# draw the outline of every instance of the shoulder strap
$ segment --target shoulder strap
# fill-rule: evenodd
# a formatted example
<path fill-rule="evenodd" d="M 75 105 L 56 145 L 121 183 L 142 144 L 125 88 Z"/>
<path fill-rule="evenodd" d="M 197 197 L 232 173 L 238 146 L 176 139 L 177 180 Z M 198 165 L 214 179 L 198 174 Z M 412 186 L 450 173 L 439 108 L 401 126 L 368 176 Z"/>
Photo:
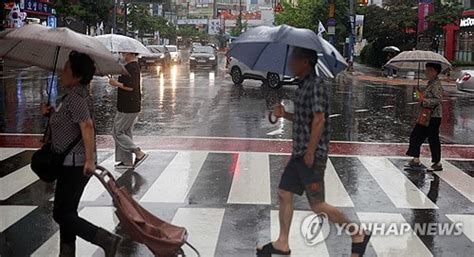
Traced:
<path fill-rule="evenodd" d="M 63 153 L 64 155 L 68 155 L 72 150 L 82 139 L 82 134 L 81 134 L 77 137 L 76 137 L 74 141 L 70 143 L 66 149 Z"/>

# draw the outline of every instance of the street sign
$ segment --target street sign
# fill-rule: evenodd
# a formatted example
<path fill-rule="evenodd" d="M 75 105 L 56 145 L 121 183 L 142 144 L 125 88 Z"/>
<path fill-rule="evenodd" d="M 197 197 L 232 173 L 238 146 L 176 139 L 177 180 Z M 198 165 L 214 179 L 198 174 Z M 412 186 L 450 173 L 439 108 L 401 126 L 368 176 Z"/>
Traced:
<path fill-rule="evenodd" d="M 54 16 L 48 16 L 47 23 L 48 27 L 56 28 L 57 26 L 57 18 Z"/>
<path fill-rule="evenodd" d="M 327 26 L 336 26 L 336 19 L 334 18 L 329 18 L 327 21 Z"/>

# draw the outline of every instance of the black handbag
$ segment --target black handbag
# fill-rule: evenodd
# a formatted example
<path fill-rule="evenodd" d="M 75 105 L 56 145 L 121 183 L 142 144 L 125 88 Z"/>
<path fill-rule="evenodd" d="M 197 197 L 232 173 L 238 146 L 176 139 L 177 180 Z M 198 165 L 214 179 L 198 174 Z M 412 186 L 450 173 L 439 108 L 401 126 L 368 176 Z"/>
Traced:
<path fill-rule="evenodd" d="M 82 137 L 80 134 L 68 147 L 64 152 L 60 153 L 55 152 L 52 148 L 52 143 L 46 143 L 38 150 L 33 154 L 31 162 L 31 168 L 34 173 L 43 181 L 48 183 L 52 183 L 56 180 L 58 176 L 58 172 L 61 168 L 66 157 L 75 146 L 81 141 Z"/>

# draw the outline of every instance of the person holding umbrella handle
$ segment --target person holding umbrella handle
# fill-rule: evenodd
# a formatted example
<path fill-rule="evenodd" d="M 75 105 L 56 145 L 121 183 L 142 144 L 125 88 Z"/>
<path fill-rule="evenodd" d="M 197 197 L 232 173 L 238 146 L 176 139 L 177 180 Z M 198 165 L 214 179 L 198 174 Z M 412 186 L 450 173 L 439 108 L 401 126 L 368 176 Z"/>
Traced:
<path fill-rule="evenodd" d="M 310 49 L 295 47 L 289 60 L 289 66 L 294 75 L 300 78 L 300 84 L 296 92 L 294 103 L 294 113 L 287 112 L 282 104 L 275 105 L 272 113 L 278 118 L 284 118 L 293 122 L 293 149 L 291 157 L 283 173 L 278 187 L 279 217 L 280 228 L 279 235 L 276 241 L 268 243 L 256 249 L 257 256 L 270 256 L 274 254 L 287 255 L 291 254 L 289 243 L 289 233 L 293 212 L 293 194 L 301 195 L 305 193 L 312 211 L 316 214 L 325 213 L 329 221 L 339 224 L 351 224 L 350 220 L 339 210 L 325 201 L 324 175 L 328 158 L 328 154 L 330 138 L 330 124 L 329 87 L 321 78 L 316 75 L 314 68 L 317 63 L 318 57 L 317 52 Z M 352 257 L 363 256 L 370 238 L 371 234 L 362 229 L 357 229 L 353 226 L 345 226 L 352 236 Z"/>
<path fill-rule="evenodd" d="M 94 61 L 86 54 L 75 51 L 71 51 L 62 71 L 61 76 L 61 84 L 67 91 L 60 104 L 54 109 L 46 103 L 42 107 L 42 114 L 50 117 L 48 130 L 46 134 L 46 142 L 50 142 L 54 151 L 58 153 L 68 152 L 61 166 L 55 172 L 57 176 L 54 199 L 53 218 L 59 224 L 60 236 L 60 256 L 65 257 L 75 256 L 75 242 L 77 236 L 103 248 L 107 257 L 115 256 L 121 238 L 97 226 L 78 216 L 77 210 L 80 199 L 87 184 L 96 167 L 96 146 L 93 115 L 93 105 L 88 88 L 96 69 Z"/>
<path fill-rule="evenodd" d="M 441 145 L 439 136 L 442 117 L 442 102 L 443 88 L 438 76 L 442 70 L 442 66 L 438 63 L 431 63 L 427 62 L 425 66 L 425 74 L 428 79 L 428 85 L 423 87 L 421 85 L 416 91 L 420 107 L 419 116 L 410 136 L 409 147 L 406 154 L 414 158 L 405 165 L 406 168 L 413 169 L 421 168 L 422 164 L 420 160 L 420 149 L 425 140 L 428 139 L 430 149 L 432 158 L 432 165 L 426 170 L 431 171 L 442 171 L 443 169 L 441 162 Z"/>

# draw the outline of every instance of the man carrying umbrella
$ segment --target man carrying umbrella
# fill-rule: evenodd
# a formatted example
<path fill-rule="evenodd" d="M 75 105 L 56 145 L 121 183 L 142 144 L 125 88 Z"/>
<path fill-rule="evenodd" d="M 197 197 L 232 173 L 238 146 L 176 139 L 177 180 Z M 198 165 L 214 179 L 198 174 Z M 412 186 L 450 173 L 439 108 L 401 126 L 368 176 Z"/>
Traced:
<path fill-rule="evenodd" d="M 293 212 L 293 194 L 301 195 L 305 192 L 312 210 L 316 213 L 326 213 L 330 221 L 343 225 L 351 223 L 345 215 L 339 210 L 325 202 L 324 173 L 328 156 L 330 137 L 330 131 L 329 116 L 330 112 L 329 99 L 329 88 L 315 73 L 314 67 L 317 63 L 318 56 L 316 51 L 299 47 L 294 47 L 288 63 L 289 67 L 293 74 L 300 78 L 300 86 L 296 92 L 296 98 L 294 102 L 294 113 L 286 112 L 282 105 L 276 106 L 273 112 L 275 116 L 284 118 L 293 122 L 293 149 L 291 158 L 284 171 L 281 178 L 278 191 L 280 232 L 277 240 L 257 249 L 257 256 L 268 256 L 272 254 L 280 254 L 287 255 L 291 253 L 289 245 L 289 233 Z M 350 231 L 352 236 L 352 256 L 363 256 L 371 235 L 362 230 L 357 231 Z"/>
<path fill-rule="evenodd" d="M 129 74 L 130 75 L 121 75 L 118 80 L 110 78 L 109 83 L 110 85 L 118 88 L 117 99 L 117 113 L 114 120 L 113 133 L 116 148 L 115 157 L 117 163 L 116 168 L 134 168 L 141 164 L 148 155 L 144 152 L 133 142 L 133 134 L 132 136 L 133 127 L 141 110 L 141 102 L 140 69 L 136 53 L 125 52 L 127 53 L 122 53 L 122 57 L 126 64 L 125 67 Z M 135 161 L 133 161 L 133 154 L 135 154 Z"/>

